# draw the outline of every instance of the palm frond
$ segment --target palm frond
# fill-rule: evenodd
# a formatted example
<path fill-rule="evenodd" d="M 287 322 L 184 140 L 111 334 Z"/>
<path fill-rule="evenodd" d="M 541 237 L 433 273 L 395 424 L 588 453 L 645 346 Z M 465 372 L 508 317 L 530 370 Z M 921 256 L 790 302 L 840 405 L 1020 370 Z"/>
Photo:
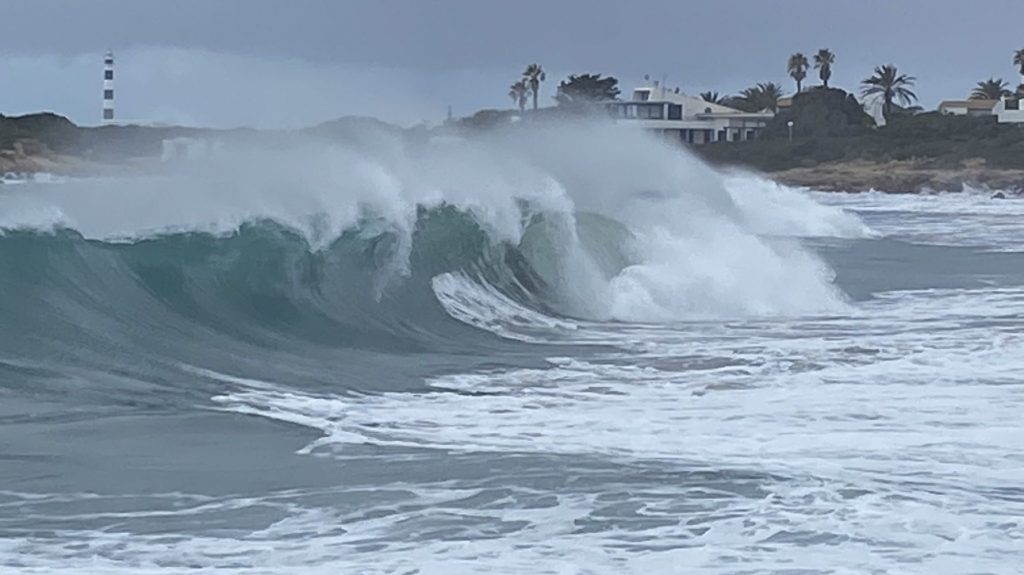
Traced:
<path fill-rule="evenodd" d="M 978 82 L 968 98 L 976 100 L 997 100 L 1003 97 L 1008 97 L 1012 95 L 1007 82 L 1001 78 L 992 78 Z"/>

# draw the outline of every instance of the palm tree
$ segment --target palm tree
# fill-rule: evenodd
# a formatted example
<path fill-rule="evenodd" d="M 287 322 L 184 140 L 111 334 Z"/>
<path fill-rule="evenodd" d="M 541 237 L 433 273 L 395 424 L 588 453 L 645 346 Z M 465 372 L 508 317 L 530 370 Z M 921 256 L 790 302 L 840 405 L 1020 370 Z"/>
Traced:
<path fill-rule="evenodd" d="M 534 111 L 538 108 L 538 100 L 540 84 L 547 79 L 542 67 L 538 64 L 530 64 L 523 73 L 523 80 L 527 83 L 532 94 Z"/>
<path fill-rule="evenodd" d="M 832 73 L 832 66 L 835 61 L 835 55 L 829 49 L 820 49 L 814 57 L 815 62 L 814 67 L 819 70 L 819 76 L 822 81 L 823 87 L 828 88 L 828 83 Z"/>
<path fill-rule="evenodd" d="M 862 95 L 881 97 L 883 101 L 883 116 L 888 119 L 892 110 L 894 101 L 899 101 L 903 106 L 908 106 L 918 99 L 916 95 L 910 88 L 914 85 L 916 78 L 903 74 L 899 74 L 898 69 L 893 65 L 885 65 L 875 68 L 874 75 L 862 81 Z"/>
<path fill-rule="evenodd" d="M 808 59 L 803 54 L 798 52 L 790 56 L 787 66 L 788 74 L 796 81 L 797 87 L 797 93 L 802 92 L 802 81 L 806 78 L 807 72 L 810 66 Z"/>
<path fill-rule="evenodd" d="M 529 92 L 530 91 L 525 80 L 520 80 L 510 86 L 509 97 L 514 101 L 521 112 L 524 112 L 526 106 Z"/>
<path fill-rule="evenodd" d="M 1021 76 L 1022 84 L 1024 84 L 1024 48 L 1014 51 L 1013 64 L 1019 67 L 1019 71 Z"/>
<path fill-rule="evenodd" d="M 709 91 L 700 93 L 700 98 L 704 101 L 710 103 L 717 104 L 721 103 L 722 99 L 717 91 Z"/>
<path fill-rule="evenodd" d="M 765 110 L 770 110 L 775 113 L 778 108 L 778 101 L 782 96 L 782 87 L 774 82 L 758 83 L 753 87 L 743 90 L 740 94 L 738 100 L 743 109 L 752 112 L 757 112 Z"/>
<path fill-rule="evenodd" d="M 978 83 L 970 95 L 970 99 L 975 100 L 998 100 L 1004 97 L 1008 97 L 1012 95 L 1011 91 L 1008 88 L 1008 83 L 1001 78 L 997 79 L 992 78 Z"/>

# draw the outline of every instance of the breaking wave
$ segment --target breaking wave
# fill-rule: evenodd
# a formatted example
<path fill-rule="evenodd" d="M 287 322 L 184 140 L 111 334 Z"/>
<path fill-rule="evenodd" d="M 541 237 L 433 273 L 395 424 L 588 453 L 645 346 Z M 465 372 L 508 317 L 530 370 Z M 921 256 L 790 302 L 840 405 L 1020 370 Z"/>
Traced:
<path fill-rule="evenodd" d="M 93 179 L 19 186 L 0 195 L 0 284 L 5 294 L 0 309 L 4 322 L 54 327 L 53 317 L 84 330 L 119 322 L 167 325 L 166 315 L 232 337 L 261 341 L 277 338 L 359 348 L 404 349 L 455 347 L 473 327 L 523 339 L 537 330 L 574 330 L 577 321 L 674 322 L 706 318 L 830 313 L 846 306 L 827 266 L 800 243 L 803 236 L 855 237 L 871 233 L 854 215 L 818 204 L 803 193 L 740 174 L 725 177 L 680 152 L 641 135 L 603 127 L 565 126 L 556 129 L 524 130 L 477 139 L 419 139 L 368 132 L 347 145 L 291 141 L 284 150 L 253 144 L 174 168 L 176 173 L 144 178 Z"/>

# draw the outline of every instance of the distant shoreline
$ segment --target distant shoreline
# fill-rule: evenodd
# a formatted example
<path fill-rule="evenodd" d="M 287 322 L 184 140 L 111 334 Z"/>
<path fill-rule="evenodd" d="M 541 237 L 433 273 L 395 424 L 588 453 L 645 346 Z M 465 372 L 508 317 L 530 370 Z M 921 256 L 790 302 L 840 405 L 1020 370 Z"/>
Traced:
<path fill-rule="evenodd" d="M 809 188 L 817 191 L 854 193 L 877 191 L 889 193 L 960 192 L 966 187 L 985 188 L 993 190 L 1024 190 L 1024 170 L 991 168 L 969 162 L 956 168 L 936 168 L 928 161 L 877 161 L 855 160 L 822 163 L 811 167 L 799 167 L 774 170 L 763 170 L 740 162 L 718 165 L 723 168 L 735 168 L 754 171 L 778 183 L 789 186 Z M 33 154 L 15 154 L 0 150 L 0 176 L 9 175 L 22 177 L 34 174 L 51 174 L 59 176 L 79 177 L 138 172 L 144 172 L 158 158 L 149 158 L 149 162 L 136 160 L 131 162 L 96 162 L 73 156 L 49 153 Z"/>
<path fill-rule="evenodd" d="M 820 191 L 849 192 L 882 191 L 890 193 L 920 193 L 928 191 L 961 192 L 965 187 L 989 189 L 993 191 L 1015 191 L 1024 189 L 1024 170 L 979 168 L 939 169 L 923 167 L 914 162 L 839 162 L 810 168 L 797 168 L 766 174 L 781 184 L 813 188 Z"/>
<path fill-rule="evenodd" d="M 793 168 L 761 172 L 764 176 L 784 185 L 809 188 L 817 191 L 858 193 L 872 191 L 901 194 L 908 194 L 930 192 L 962 192 L 965 187 L 1003 191 L 1016 191 L 1024 189 L 1024 170 L 991 168 L 980 165 L 971 165 L 969 161 L 957 168 L 935 168 L 926 161 L 871 161 L 858 160 L 823 163 L 813 167 Z M 746 165 L 735 165 L 746 170 Z"/>
<path fill-rule="evenodd" d="M 718 143 L 688 148 L 693 153 L 716 167 L 752 170 L 779 183 L 822 191 L 851 192 L 881 191 L 890 193 L 959 192 L 966 186 L 1014 192 L 1024 189 L 1024 155 L 1016 151 L 1024 145 L 1024 130 L 1016 131 L 996 147 L 982 134 L 968 136 L 927 134 L 901 139 L 877 135 L 830 138 L 807 138 L 790 142 L 775 140 Z M 126 126 L 79 127 L 56 114 L 35 114 L 14 118 L 0 116 L 0 176 L 43 173 L 69 177 L 137 173 L 159 169 L 161 145 L 167 138 L 216 136 L 229 139 L 239 134 L 287 137 L 292 132 L 224 131 L 197 128 Z M 346 118 L 295 132 L 336 141 L 363 137 L 368 131 L 379 130 L 411 136 L 417 128 L 402 129 L 368 118 Z M 418 136 L 451 133 L 459 128 L 444 126 L 419 132 Z M 459 132 L 472 138 L 474 131 Z"/>

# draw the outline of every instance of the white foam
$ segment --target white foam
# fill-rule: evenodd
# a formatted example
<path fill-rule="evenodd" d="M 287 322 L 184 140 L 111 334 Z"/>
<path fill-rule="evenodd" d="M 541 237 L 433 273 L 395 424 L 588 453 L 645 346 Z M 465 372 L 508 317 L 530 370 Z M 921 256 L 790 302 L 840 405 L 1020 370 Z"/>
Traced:
<path fill-rule="evenodd" d="M 402 450 L 402 466 L 418 457 L 429 468 L 461 453 L 504 464 L 529 457 L 552 462 L 568 478 L 548 490 L 509 466 L 500 478 L 461 477 L 455 464 L 435 479 L 345 476 L 339 487 L 217 497 L 182 494 L 147 494 L 146 510 L 130 509 L 99 494 L 0 494 L 0 529 L 20 520 L 59 525 L 99 522 L 107 528 L 54 528 L 49 535 L 9 528 L 0 543 L 0 565 L 18 573 L 76 572 L 166 574 L 189 570 L 276 574 L 363 573 L 655 573 L 681 570 L 728 574 L 746 563 L 771 572 L 799 567 L 825 573 L 895 572 L 908 567 L 942 575 L 974 571 L 1000 573 L 1016 561 L 1024 534 L 1020 502 L 1024 432 L 1024 335 L 1017 321 L 1024 306 L 1024 288 L 895 291 L 834 317 L 687 323 L 681 326 L 580 324 L 562 334 L 570 341 L 614 344 L 616 348 L 584 358 L 549 358 L 548 366 L 435 376 L 423 392 L 337 395 L 186 366 L 188 372 L 223 382 L 226 390 L 214 400 L 220 409 L 304 425 L 323 434 L 302 453 L 343 459 L 366 457 L 366 445 Z M 251 530 L 205 529 L 222 513 L 273 508 L 282 518 Z M 495 323 L 533 329 L 543 318 L 518 324 L 509 303 L 485 290 L 463 304 L 475 307 L 495 306 Z M 127 523 L 136 520 L 188 526 L 158 534 L 134 533 Z M 737 476 L 714 485 L 686 479 L 693 471 Z M 67 511 L 78 498 L 93 499 L 95 512 Z M 440 283 L 458 291 L 468 279 L 452 277 Z"/>
<path fill-rule="evenodd" d="M 473 453 L 549 454 L 617 461 L 627 469 L 655 461 L 661 470 L 698 464 L 714 470 L 754 470 L 790 479 L 764 482 L 767 499 L 722 499 L 723 509 L 698 512 L 710 530 L 695 539 L 669 502 L 651 500 L 649 493 L 631 491 L 628 498 L 656 516 L 659 508 L 680 521 L 638 532 L 639 543 L 632 547 L 629 532 L 610 529 L 583 534 L 571 530 L 547 532 L 545 553 L 535 554 L 516 547 L 530 540 L 519 532 L 502 536 L 493 546 L 476 539 L 464 548 L 433 541 L 427 548 L 478 573 L 502 573 L 530 558 L 542 573 L 572 562 L 583 572 L 642 573 L 679 563 L 710 572 L 729 573 L 728 560 L 743 560 L 782 569 L 782 557 L 797 555 L 805 567 L 856 573 L 914 563 L 933 573 L 958 573 L 964 568 L 998 570 L 1013 558 L 1024 531 L 1012 499 L 1024 474 L 1020 450 L 1024 429 L 1019 415 L 1024 406 L 1024 335 L 1013 320 L 1024 308 L 1024 289 L 930 290 L 891 293 L 843 317 L 768 322 L 692 323 L 675 330 L 656 326 L 625 326 L 600 333 L 608 344 L 617 337 L 622 349 L 589 359 L 552 358 L 547 368 L 499 370 L 434 378 L 427 392 L 344 397 L 310 395 L 265 382 L 253 387 L 243 385 L 215 399 L 224 409 L 294 422 L 324 433 L 306 451 L 344 457 L 348 446 L 368 444 Z M 682 486 L 658 483 L 670 501 L 701 501 Z M 575 516 L 601 513 L 593 499 L 570 499 Z M 560 510 L 535 517 L 539 529 L 560 525 Z M 431 570 L 433 554 L 409 560 Z M 790 541 L 816 537 L 815 542 L 802 545 Z"/>
<path fill-rule="evenodd" d="M 551 331 L 574 331 L 578 328 L 576 323 L 548 316 L 515 302 L 481 279 L 472 279 L 463 272 L 442 274 L 432 279 L 433 290 L 439 301 L 449 315 L 467 324 L 507 337 L 524 341 L 549 341 L 552 335 Z M 539 338 L 540 333 L 546 337 Z"/>
<path fill-rule="evenodd" d="M 725 177 L 725 186 L 741 211 L 746 224 L 758 234 L 789 237 L 862 238 L 878 235 L 856 215 L 838 205 L 830 205 L 817 201 L 808 189 L 788 187 L 756 175 L 734 170 Z"/>
<path fill-rule="evenodd" d="M 555 298 L 565 314 L 587 318 L 632 321 L 672 321 L 700 316 L 785 315 L 841 309 L 842 301 L 831 287 L 831 275 L 821 261 L 797 245 L 766 241 L 762 236 L 855 235 L 864 231 L 854 218 L 835 208 L 818 206 L 801 192 L 774 187 L 750 176 L 725 178 L 680 150 L 639 133 L 598 126 L 551 126 L 469 140 L 417 143 L 390 134 L 368 132 L 346 144 L 294 140 L 282 149 L 238 142 L 209 157 L 191 159 L 162 176 L 76 180 L 57 185 L 30 184 L 0 196 L 4 227 L 53 227 L 55 219 L 90 238 L 123 241 L 187 229 L 226 234 L 248 221 L 270 218 L 301 232 L 316 250 L 327 246 L 344 231 L 371 221 L 397 238 L 391 261 L 383 263 L 389 279 L 405 275 L 418 208 L 451 205 L 472 214 L 495 242 L 518 243 L 525 230 L 524 210 L 546 213 L 561 224 L 547 246 L 559 269 Z M 615 278 L 606 277 L 576 233 L 575 215 L 583 210 L 620 221 L 638 237 L 635 265 Z M 797 289 L 781 289 L 782 278 Z"/>
<path fill-rule="evenodd" d="M 69 181 L 66 177 L 44 172 L 24 173 L 26 174 L 10 173 L 0 174 L 0 184 L 5 185 L 19 185 L 29 183 L 38 183 L 57 184 Z"/>
<path fill-rule="evenodd" d="M 872 229 L 885 236 L 915 243 L 934 245 L 979 247 L 994 251 L 1024 251 L 1024 243 L 1020 240 L 1024 235 L 1024 199 L 992 199 L 994 191 L 966 188 L 961 193 L 906 194 L 889 194 L 878 192 L 856 194 L 816 193 L 812 195 L 818 203 L 843 208 L 859 215 Z M 1010 198 L 1016 195 L 1011 192 L 1005 192 Z"/>

